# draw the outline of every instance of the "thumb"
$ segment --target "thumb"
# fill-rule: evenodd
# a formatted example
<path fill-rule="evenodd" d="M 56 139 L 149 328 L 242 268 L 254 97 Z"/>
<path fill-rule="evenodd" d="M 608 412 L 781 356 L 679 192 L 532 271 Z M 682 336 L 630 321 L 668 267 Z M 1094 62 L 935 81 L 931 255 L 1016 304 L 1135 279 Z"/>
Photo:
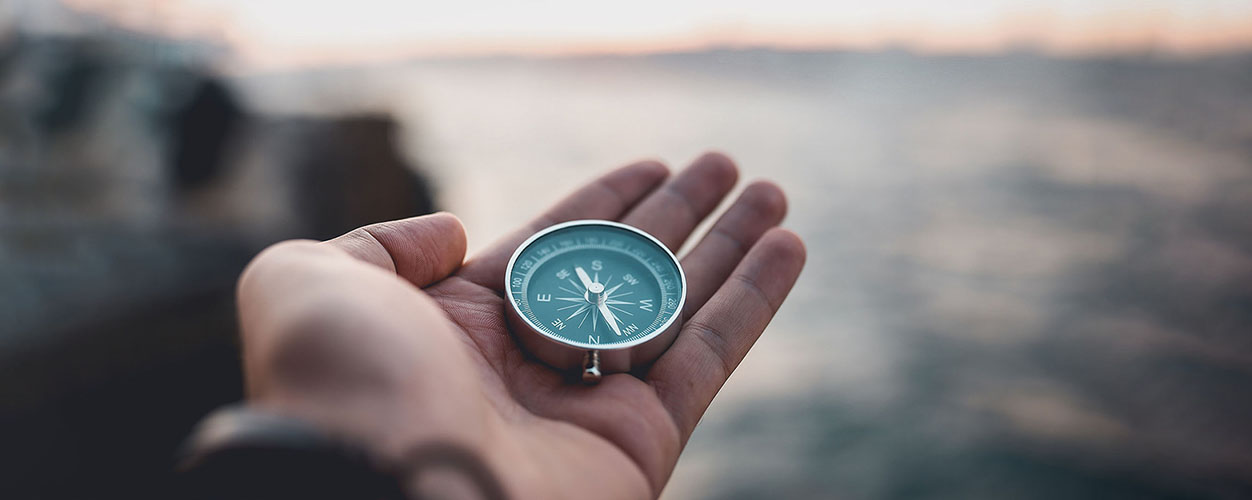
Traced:
<path fill-rule="evenodd" d="M 440 212 L 435 214 L 373 224 L 356 229 L 322 244 L 338 248 L 358 259 L 394 272 L 417 287 L 425 287 L 452 274 L 462 265 L 466 250 L 466 235 L 462 224 L 456 216 L 446 212 Z"/>

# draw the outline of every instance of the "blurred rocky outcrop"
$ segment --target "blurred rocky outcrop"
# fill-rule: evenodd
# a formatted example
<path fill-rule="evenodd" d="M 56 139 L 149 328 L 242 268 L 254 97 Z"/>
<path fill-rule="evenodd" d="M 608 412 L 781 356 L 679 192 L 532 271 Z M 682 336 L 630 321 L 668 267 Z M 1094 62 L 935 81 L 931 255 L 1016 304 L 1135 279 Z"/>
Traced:
<path fill-rule="evenodd" d="M 326 238 L 367 223 L 432 212 L 432 194 L 427 182 L 394 145 L 397 122 L 385 114 L 319 118 L 260 116 L 250 112 L 227 83 L 196 62 L 194 45 L 132 34 L 121 36 L 55 37 L 16 36 L 0 47 L 0 368 L 0 498 L 166 498 L 169 460 L 179 440 L 202 413 L 241 396 L 233 301 L 234 281 L 249 258 L 270 242 L 293 237 Z"/>

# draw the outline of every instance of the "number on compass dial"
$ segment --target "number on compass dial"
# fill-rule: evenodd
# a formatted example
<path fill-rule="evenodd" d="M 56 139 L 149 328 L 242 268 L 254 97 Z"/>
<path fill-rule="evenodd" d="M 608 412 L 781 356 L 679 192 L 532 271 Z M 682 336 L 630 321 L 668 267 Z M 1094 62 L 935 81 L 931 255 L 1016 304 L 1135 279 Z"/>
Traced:
<path fill-rule="evenodd" d="M 513 265 L 509 283 L 510 295 L 524 320 L 534 329 L 558 341 L 591 349 L 641 343 L 668 326 L 680 306 L 683 282 L 678 266 L 672 254 L 653 239 L 625 226 L 602 222 L 570 225 L 540 236 L 522 249 Z"/>

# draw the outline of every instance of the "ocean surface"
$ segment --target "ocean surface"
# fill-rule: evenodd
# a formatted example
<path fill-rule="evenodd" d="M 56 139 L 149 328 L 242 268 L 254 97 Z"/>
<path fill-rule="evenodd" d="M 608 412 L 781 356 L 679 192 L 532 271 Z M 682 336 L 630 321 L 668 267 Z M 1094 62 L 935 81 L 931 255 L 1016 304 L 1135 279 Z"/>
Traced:
<path fill-rule="evenodd" d="M 240 83 L 255 106 L 277 113 L 383 109 L 396 113 L 405 125 L 404 147 L 437 184 L 441 206 L 461 216 L 477 249 L 605 169 L 650 156 L 678 167 L 711 148 L 737 159 L 744 179 L 770 178 L 785 188 L 791 201 L 786 225 L 804 237 L 810 253 L 805 272 L 773 323 L 715 401 L 685 451 L 664 497 L 686 498 L 1245 498 L 1252 495 L 1252 56 L 1235 55 L 1189 60 L 1158 56 L 1058 59 L 1027 53 L 978 56 L 922 56 L 901 52 L 861 53 L 730 50 L 684 54 L 554 59 L 501 58 L 415 61 L 408 64 L 245 78 Z"/>

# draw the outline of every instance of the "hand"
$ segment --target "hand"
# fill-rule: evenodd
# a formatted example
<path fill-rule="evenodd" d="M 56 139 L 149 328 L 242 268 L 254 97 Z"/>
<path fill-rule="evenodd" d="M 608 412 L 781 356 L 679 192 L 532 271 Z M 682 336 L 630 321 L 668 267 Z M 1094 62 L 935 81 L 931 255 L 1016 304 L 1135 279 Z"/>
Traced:
<path fill-rule="evenodd" d="M 371 443 L 381 453 L 397 457 L 420 443 L 454 443 L 479 456 L 512 496 L 522 498 L 643 498 L 659 496 L 696 424 L 721 386 L 762 332 L 797 279 L 806 255 L 799 237 L 776 227 L 784 216 L 786 200 L 780 189 L 766 181 L 751 183 L 682 261 L 689 282 L 683 329 L 670 349 L 649 368 L 634 374 L 608 374 L 598 386 L 583 386 L 523 353 L 511 335 L 504 316 L 503 277 L 509 256 L 521 241 L 542 228 L 567 220 L 592 218 L 623 221 L 650 233 L 675 250 L 736 184 L 737 170 L 727 157 L 708 153 L 670 180 L 665 166 L 646 161 L 618 169 L 575 191 L 538 218 L 465 262 L 465 233 L 457 218 L 445 213 L 365 226 L 328 242 L 294 241 L 277 244 L 254 259 L 240 280 L 239 295 L 245 374 L 250 404 L 307 419 L 329 431 Z"/>

